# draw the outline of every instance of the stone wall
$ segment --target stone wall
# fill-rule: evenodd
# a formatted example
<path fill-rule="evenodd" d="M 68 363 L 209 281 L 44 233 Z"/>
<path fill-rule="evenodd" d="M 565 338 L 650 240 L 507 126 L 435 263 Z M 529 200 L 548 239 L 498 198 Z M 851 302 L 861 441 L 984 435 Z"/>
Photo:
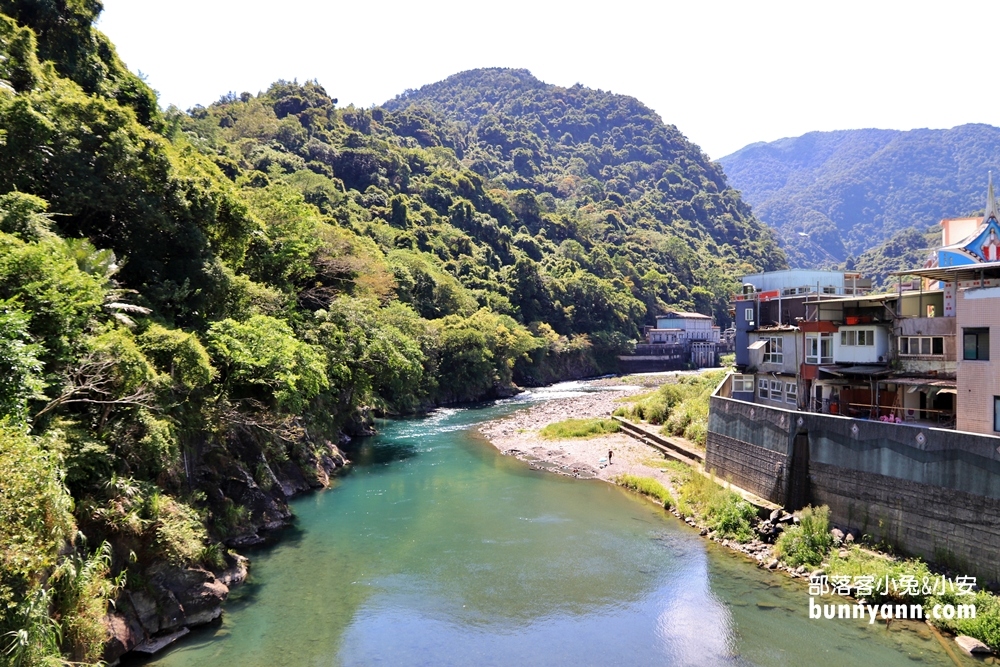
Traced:
<path fill-rule="evenodd" d="M 967 433 L 779 409 L 717 396 L 711 398 L 706 464 L 715 474 L 774 502 L 785 503 L 791 471 L 793 441 L 798 433 L 808 436 L 809 503 L 830 506 L 832 522 L 839 526 L 863 531 L 910 554 L 952 564 L 963 572 L 1000 581 L 1000 438 Z"/>

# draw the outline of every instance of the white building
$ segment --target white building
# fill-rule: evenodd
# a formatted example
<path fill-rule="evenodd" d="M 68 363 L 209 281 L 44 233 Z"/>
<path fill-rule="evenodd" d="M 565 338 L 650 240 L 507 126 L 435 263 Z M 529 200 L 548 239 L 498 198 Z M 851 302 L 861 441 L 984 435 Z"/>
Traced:
<path fill-rule="evenodd" d="M 656 328 L 648 330 L 647 337 L 648 343 L 679 344 L 688 341 L 699 341 L 719 343 L 721 339 L 720 327 L 713 325 L 711 317 L 698 313 L 671 311 L 656 318 Z"/>

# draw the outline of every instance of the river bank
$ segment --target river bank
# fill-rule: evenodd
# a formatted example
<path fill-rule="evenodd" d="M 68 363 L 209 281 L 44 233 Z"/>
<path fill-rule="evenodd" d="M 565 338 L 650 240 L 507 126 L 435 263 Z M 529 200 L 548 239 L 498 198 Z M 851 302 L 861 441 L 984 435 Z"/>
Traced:
<path fill-rule="evenodd" d="M 486 423 L 478 430 L 489 442 L 503 453 L 527 462 L 532 468 L 581 479 L 601 479 L 608 482 L 621 473 L 654 478 L 669 482 L 662 466 L 663 456 L 623 433 L 615 433 L 593 438 L 549 440 L 540 437 L 539 430 L 552 423 L 575 418 L 607 417 L 622 404 L 622 399 L 645 393 L 676 378 L 677 373 L 657 373 L 595 380 L 587 384 L 597 389 L 568 397 L 555 399 L 526 408 L 499 420 Z M 610 450 L 613 454 L 609 463 L 608 456 Z"/>
<path fill-rule="evenodd" d="M 953 572 L 932 570 L 920 561 L 904 561 L 889 554 L 856 545 L 867 537 L 831 526 L 824 528 L 831 543 L 821 558 L 808 565 L 789 557 L 787 562 L 775 539 L 799 523 L 799 518 L 781 509 L 773 510 L 762 522 L 751 516 L 745 534 L 736 539 L 707 514 L 713 501 L 698 503 L 691 499 L 690 479 L 694 477 L 713 487 L 717 487 L 699 468 L 665 458 L 662 453 L 620 432 L 582 438 L 548 439 L 541 432 L 549 425 L 567 420 L 606 419 L 619 407 L 653 387 L 676 380 L 672 373 L 635 386 L 620 378 L 601 380 L 595 393 L 561 399 L 520 411 L 498 421 L 485 423 L 478 431 L 504 454 L 526 461 L 535 469 L 583 479 L 595 478 L 637 490 L 636 483 L 644 478 L 663 488 L 644 492 L 659 505 L 666 498 L 665 509 L 697 531 L 699 535 L 747 558 L 759 568 L 780 572 L 793 579 L 826 580 L 828 572 L 851 572 L 861 566 L 863 575 L 870 573 L 865 567 L 886 577 L 911 574 L 955 577 Z M 965 654 L 991 654 L 990 648 L 981 641 L 994 636 L 987 630 L 968 628 L 973 637 L 965 636 L 964 628 L 946 622 L 941 629 L 955 634 L 955 642 Z M 955 664 L 959 661 L 932 624 L 930 630 L 942 644 Z M 865 597 L 853 592 L 851 600 L 864 605 Z M 898 621 L 909 627 L 924 626 L 923 622 Z M 993 599 L 976 599 L 986 603 L 992 616 Z M 613 452 L 613 464 L 608 464 L 608 451 Z M 826 508 L 820 508 L 825 526 Z"/>
<path fill-rule="evenodd" d="M 666 515 L 662 509 L 606 484 L 578 483 L 566 476 L 537 473 L 472 434 L 476 428 L 520 410 L 583 392 L 579 383 L 563 383 L 491 405 L 442 409 L 426 417 L 379 422 L 379 436 L 357 439 L 346 451 L 353 464 L 330 490 L 292 500 L 297 525 L 277 544 L 256 552 L 248 584 L 235 590 L 219 622 L 192 631 L 183 642 L 148 660 L 158 667 L 194 667 L 207 664 L 236 664 L 257 667 L 327 664 L 348 667 L 377 664 L 493 665 L 526 664 L 751 664 L 760 666 L 872 664 L 903 667 L 921 659 L 926 664 L 943 664 L 943 651 L 936 641 L 894 625 L 890 630 L 864 624 L 811 621 L 803 584 L 752 566 Z"/>

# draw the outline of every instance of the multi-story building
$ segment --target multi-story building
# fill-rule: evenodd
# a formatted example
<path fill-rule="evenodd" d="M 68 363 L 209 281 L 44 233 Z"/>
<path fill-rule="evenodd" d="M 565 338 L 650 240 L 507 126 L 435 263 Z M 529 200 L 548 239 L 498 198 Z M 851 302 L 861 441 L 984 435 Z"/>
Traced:
<path fill-rule="evenodd" d="M 735 362 L 738 374 L 734 379 L 734 398 L 765 401 L 773 404 L 800 407 L 803 393 L 798 374 L 806 352 L 799 325 L 806 317 L 806 302 L 812 299 L 824 301 L 868 292 L 872 282 L 853 272 L 825 271 L 794 269 L 746 276 L 742 279 L 742 291 L 733 297 L 731 313 L 735 323 Z"/>
<path fill-rule="evenodd" d="M 732 398 L 799 409 L 873 419 L 923 423 L 994 435 L 1000 433 L 1000 331 L 992 331 L 1000 326 L 1000 219 L 991 181 L 984 217 L 942 220 L 942 245 L 925 267 L 901 272 L 895 293 L 867 294 L 870 283 L 851 273 L 784 271 L 745 277 L 743 291 L 732 299 L 736 326 L 736 372 L 731 386 Z M 918 277 L 918 281 L 904 282 L 903 277 Z"/>

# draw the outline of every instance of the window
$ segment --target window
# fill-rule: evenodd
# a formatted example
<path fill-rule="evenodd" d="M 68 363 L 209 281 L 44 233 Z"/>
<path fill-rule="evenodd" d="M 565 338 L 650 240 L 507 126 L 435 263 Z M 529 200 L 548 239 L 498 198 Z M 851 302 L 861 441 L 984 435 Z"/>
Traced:
<path fill-rule="evenodd" d="M 771 380 L 770 383 L 771 400 L 776 401 L 782 401 L 782 385 L 783 383 L 779 380 Z"/>
<path fill-rule="evenodd" d="M 793 404 L 797 404 L 797 383 L 785 383 L 785 399 L 786 403 Z"/>
<path fill-rule="evenodd" d="M 832 294 L 836 294 L 836 287 L 830 286 L 826 287 L 822 287 L 822 293 L 827 295 Z"/>
<path fill-rule="evenodd" d="M 783 362 L 783 339 L 780 337 L 770 337 L 766 339 L 767 343 L 763 357 L 763 363 L 774 363 L 779 364 Z"/>
<path fill-rule="evenodd" d="M 994 396 L 994 431 L 1000 432 L 1000 396 Z"/>
<path fill-rule="evenodd" d="M 851 330 L 841 331 L 841 346 L 875 346 L 875 331 L 872 329 L 865 330 Z"/>
<path fill-rule="evenodd" d="M 829 333 L 822 334 L 806 334 L 806 363 L 811 364 L 827 364 L 833 362 L 833 335 Z"/>
<path fill-rule="evenodd" d="M 943 337 L 913 336 L 905 336 L 899 338 L 899 356 L 943 356 L 944 352 L 943 347 Z"/>
<path fill-rule="evenodd" d="M 754 375 L 734 375 L 732 389 L 733 392 L 746 392 L 753 393 L 754 389 Z"/>
<path fill-rule="evenodd" d="M 936 310 L 935 305 L 929 303 L 926 307 L 926 317 L 930 318 L 934 318 L 936 315 Z"/>
<path fill-rule="evenodd" d="M 989 328 L 965 328 L 963 331 L 963 360 L 989 360 Z"/>
<path fill-rule="evenodd" d="M 758 381 L 758 394 L 759 398 L 764 399 L 769 399 L 769 381 L 766 379 L 762 379 Z"/>
<path fill-rule="evenodd" d="M 744 315 L 745 321 L 752 322 L 754 319 L 754 309 L 751 307 L 749 307 L 744 310 Z"/>

